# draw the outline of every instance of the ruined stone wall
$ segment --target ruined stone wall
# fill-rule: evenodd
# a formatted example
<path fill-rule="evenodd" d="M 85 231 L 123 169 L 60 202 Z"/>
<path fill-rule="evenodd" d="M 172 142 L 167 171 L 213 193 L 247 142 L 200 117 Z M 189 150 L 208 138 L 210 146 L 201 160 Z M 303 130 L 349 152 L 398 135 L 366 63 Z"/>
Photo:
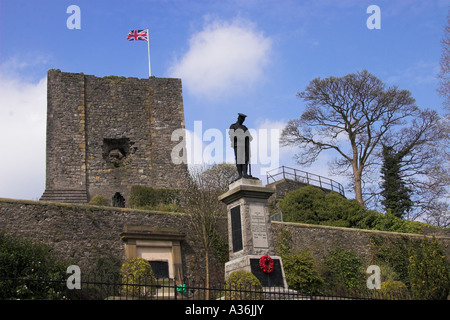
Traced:
<path fill-rule="evenodd" d="M 86 143 L 84 90 L 85 88 L 84 76 L 81 74 L 69 74 L 51 70 L 48 72 L 47 109 L 47 141 L 46 139 L 47 157 L 46 188 L 50 190 L 73 190 L 86 191 Z"/>
<path fill-rule="evenodd" d="M 48 75 L 47 165 L 46 190 L 41 200 L 67 202 L 86 202 L 92 197 L 100 195 L 110 199 L 118 192 L 128 203 L 130 187 L 134 185 L 145 185 L 154 187 L 181 188 L 185 186 L 187 175 L 187 164 L 173 164 L 171 160 L 171 151 L 178 141 L 171 141 L 172 132 L 177 129 L 184 129 L 184 116 L 181 83 L 181 79 L 154 78 L 144 79 L 117 77 L 113 76 L 101 78 L 90 75 L 71 73 L 64 73 L 58 70 L 49 70 Z"/>

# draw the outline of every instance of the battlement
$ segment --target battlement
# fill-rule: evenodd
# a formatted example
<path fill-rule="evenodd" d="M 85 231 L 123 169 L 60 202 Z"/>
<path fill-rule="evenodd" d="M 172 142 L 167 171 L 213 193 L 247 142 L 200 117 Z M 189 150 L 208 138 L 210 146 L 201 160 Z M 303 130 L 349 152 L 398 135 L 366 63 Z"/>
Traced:
<path fill-rule="evenodd" d="M 187 176 L 187 164 L 174 165 L 171 160 L 171 151 L 178 141 L 171 141 L 172 132 L 177 129 L 184 128 L 184 116 L 181 79 L 151 77 L 147 79 L 129 78 L 113 76 L 101 77 L 79 73 L 68 73 L 52 69 L 48 73 L 47 103 L 46 190 L 43 196 L 44 200 L 70 202 L 72 198 L 78 202 L 99 195 L 127 203 L 131 185 L 145 185 L 155 187 L 184 188 Z"/>

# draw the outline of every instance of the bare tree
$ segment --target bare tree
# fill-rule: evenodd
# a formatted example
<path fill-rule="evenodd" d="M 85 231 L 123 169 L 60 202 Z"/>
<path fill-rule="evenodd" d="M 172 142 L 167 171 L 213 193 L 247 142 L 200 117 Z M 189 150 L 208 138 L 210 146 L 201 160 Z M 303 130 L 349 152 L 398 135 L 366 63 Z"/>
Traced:
<path fill-rule="evenodd" d="M 439 177 L 432 180 L 435 181 L 439 181 L 442 176 L 446 177 L 447 184 L 445 188 L 445 192 L 437 197 L 439 201 L 425 201 L 427 213 L 425 218 L 427 222 L 443 227 L 450 227 L 450 221 L 449 204 L 450 202 L 448 188 L 449 190 L 449 182 L 448 165 L 450 158 L 449 150 L 450 144 L 450 62 L 450 13 L 447 17 L 447 24 L 444 30 L 444 36 L 441 42 L 442 46 L 442 52 L 440 62 L 440 72 L 438 76 L 440 83 L 438 90 L 439 94 L 444 97 L 444 107 L 447 112 L 440 122 L 440 131 L 443 138 L 440 147 L 444 154 L 444 158 L 442 163 L 446 164 L 444 175 L 442 173 L 443 170 L 436 170 L 434 177 Z M 428 203 L 431 207 L 427 207 Z"/>
<path fill-rule="evenodd" d="M 200 242 L 204 248 L 205 258 L 205 285 L 208 289 L 210 280 L 210 256 L 213 245 L 218 236 L 217 229 L 218 218 L 226 217 L 226 207 L 218 200 L 218 196 L 224 192 L 223 188 L 228 178 L 228 167 L 224 165 L 220 171 L 221 165 L 216 165 L 211 168 L 199 167 L 194 167 L 190 169 L 190 178 L 188 187 L 185 193 L 185 212 L 189 219 L 189 223 L 190 229 L 194 232 L 190 235 Z"/>
<path fill-rule="evenodd" d="M 446 197 L 448 197 L 447 187 L 450 181 L 448 170 L 448 163 L 445 151 L 442 145 L 446 138 L 445 132 L 442 128 L 442 120 L 439 116 L 436 111 L 428 110 L 423 110 L 409 124 L 394 134 L 388 136 L 383 141 L 383 145 L 389 145 L 398 161 L 399 171 L 399 175 L 411 192 L 412 208 L 405 217 L 410 220 L 415 220 L 420 217 L 426 219 L 427 215 L 436 216 L 437 210 L 441 210 L 445 207 Z M 444 219 L 435 220 L 442 226 Z M 445 216 L 445 210 L 441 213 Z"/>
<path fill-rule="evenodd" d="M 299 164 L 306 165 L 313 163 L 323 150 L 334 150 L 337 156 L 332 166 L 335 173 L 351 173 L 356 200 L 363 205 L 368 200 L 363 198 L 363 187 L 365 174 L 372 165 L 381 163 L 375 155 L 381 154 L 381 142 L 405 123 L 408 117 L 416 116 L 420 113 L 409 91 L 392 87 L 386 88 L 383 82 L 365 70 L 360 72 L 349 74 L 343 77 L 330 77 L 323 79 L 317 78 L 312 80 L 305 90 L 297 95 L 307 103 L 307 107 L 299 119 L 289 120 L 282 133 L 280 142 L 284 145 L 299 146 L 299 152 L 296 156 Z"/>
<path fill-rule="evenodd" d="M 218 164 L 214 164 L 210 166 L 203 169 L 202 174 L 202 178 L 209 188 L 224 192 L 228 190 L 228 185 L 229 187 L 230 182 L 236 178 L 238 174 L 237 175 L 236 165 L 228 163 L 220 163 Z"/>

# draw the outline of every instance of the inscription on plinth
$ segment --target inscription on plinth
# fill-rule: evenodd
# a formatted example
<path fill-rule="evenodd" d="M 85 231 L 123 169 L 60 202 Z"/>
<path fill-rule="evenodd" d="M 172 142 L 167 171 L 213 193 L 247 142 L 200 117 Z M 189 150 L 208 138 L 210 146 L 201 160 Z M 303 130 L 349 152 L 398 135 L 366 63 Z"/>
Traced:
<path fill-rule="evenodd" d="M 263 205 L 254 205 L 250 207 L 251 224 L 251 228 L 253 241 L 253 247 L 258 248 L 267 248 L 269 247 L 268 243 L 268 239 L 266 221 L 265 215 L 264 211 L 265 209 Z"/>
<path fill-rule="evenodd" d="M 275 256 L 272 229 L 269 216 L 268 199 L 274 192 L 272 188 L 263 187 L 260 180 L 242 178 L 232 183 L 227 192 L 219 196 L 219 200 L 227 204 L 228 216 L 229 256 L 230 260 L 225 265 L 225 279 L 233 272 L 240 270 L 244 270 L 253 273 L 260 281 L 264 288 L 268 288 L 275 287 L 288 289 L 281 259 L 279 256 Z M 267 273 L 260 268 L 259 263 L 261 257 L 267 255 L 272 256 L 274 269 Z"/>

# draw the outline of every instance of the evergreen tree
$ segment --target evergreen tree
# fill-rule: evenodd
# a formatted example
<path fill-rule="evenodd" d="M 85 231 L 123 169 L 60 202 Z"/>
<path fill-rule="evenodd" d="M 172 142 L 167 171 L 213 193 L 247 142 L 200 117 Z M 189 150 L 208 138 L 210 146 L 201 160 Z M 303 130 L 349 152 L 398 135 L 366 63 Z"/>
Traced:
<path fill-rule="evenodd" d="M 390 211 L 394 216 L 401 218 L 411 210 L 413 203 L 410 198 L 411 191 L 404 182 L 401 175 L 401 162 L 405 152 L 395 152 L 392 146 L 383 145 L 383 165 L 381 169 L 382 177 L 383 181 L 381 194 L 383 198 L 382 204 L 385 208 L 386 212 Z"/>

